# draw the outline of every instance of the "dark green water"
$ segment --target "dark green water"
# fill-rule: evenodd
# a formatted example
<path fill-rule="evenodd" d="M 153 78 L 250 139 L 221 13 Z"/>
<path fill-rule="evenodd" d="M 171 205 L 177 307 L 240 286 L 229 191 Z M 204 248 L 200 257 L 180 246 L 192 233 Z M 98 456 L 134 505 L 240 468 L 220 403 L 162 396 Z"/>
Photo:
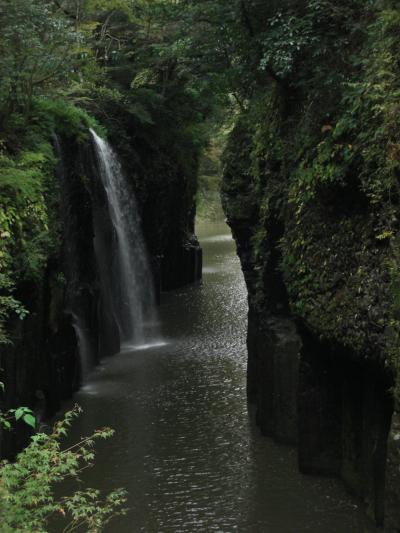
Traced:
<path fill-rule="evenodd" d="M 303 476 L 297 472 L 295 450 L 277 445 L 260 435 L 252 420 L 246 401 L 246 292 L 233 242 L 224 223 L 198 227 L 205 258 L 203 283 L 164 295 L 160 312 L 165 345 L 121 354 L 108 360 L 94 372 L 86 386 L 77 395 L 76 400 L 85 412 L 74 428 L 72 438 L 77 438 L 105 425 L 115 428 L 117 436 L 99 446 L 96 467 L 85 474 L 91 485 L 109 490 L 116 487 L 126 487 L 129 492 L 129 515 L 111 523 L 108 531 L 118 533 L 142 532 L 151 533 L 233 532 L 248 533 L 359 533 L 370 531 L 356 505 L 337 481 Z"/>

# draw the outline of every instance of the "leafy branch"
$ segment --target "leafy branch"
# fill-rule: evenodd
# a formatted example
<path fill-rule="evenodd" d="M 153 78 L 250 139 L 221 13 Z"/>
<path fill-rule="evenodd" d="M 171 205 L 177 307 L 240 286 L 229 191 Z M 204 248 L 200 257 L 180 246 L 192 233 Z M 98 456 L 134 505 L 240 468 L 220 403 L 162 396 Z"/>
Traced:
<path fill-rule="evenodd" d="M 81 412 L 80 406 L 76 406 L 65 414 L 63 419 L 55 424 L 50 434 L 38 433 L 33 436 L 30 443 L 17 457 L 15 463 L 3 461 L 0 466 L 0 511 L 2 518 L 2 531 L 8 532 L 15 531 L 34 533 L 46 531 L 48 522 L 55 519 L 61 524 L 65 533 L 82 530 L 92 533 L 100 532 L 113 517 L 125 514 L 126 492 L 120 488 L 103 497 L 99 490 L 90 488 L 75 491 L 67 496 L 55 497 L 54 486 L 69 478 L 78 481 L 80 473 L 87 468 L 92 466 L 95 456 L 94 447 L 97 440 L 110 438 L 114 432 L 109 428 L 103 428 L 63 450 L 60 442 L 68 433 L 68 429 Z M 13 411 L 16 419 L 21 419 L 31 425 L 32 412 L 24 407 Z"/>

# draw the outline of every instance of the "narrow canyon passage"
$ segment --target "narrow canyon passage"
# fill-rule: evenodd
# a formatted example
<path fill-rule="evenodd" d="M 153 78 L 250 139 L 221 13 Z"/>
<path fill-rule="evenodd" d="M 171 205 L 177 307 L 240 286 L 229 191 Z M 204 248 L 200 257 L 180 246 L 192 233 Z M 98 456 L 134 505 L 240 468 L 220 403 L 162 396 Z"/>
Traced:
<path fill-rule="evenodd" d="M 115 437 L 98 447 L 96 467 L 86 472 L 84 477 L 91 485 L 107 490 L 124 486 L 129 492 L 129 514 L 111 523 L 109 530 L 118 533 L 238 532 L 243 533 L 361 533 L 375 531 L 365 521 L 356 505 L 337 481 L 302 476 L 297 470 L 295 450 L 277 445 L 260 435 L 252 420 L 246 401 L 246 347 L 245 343 L 247 311 L 246 290 L 233 242 L 226 224 L 202 224 L 197 230 L 204 252 L 204 278 L 202 283 L 163 295 L 160 315 L 165 345 L 123 353 L 103 361 L 74 400 L 83 407 L 84 413 L 73 428 L 71 438 L 75 440 L 101 426 L 112 426 L 116 431 Z"/>

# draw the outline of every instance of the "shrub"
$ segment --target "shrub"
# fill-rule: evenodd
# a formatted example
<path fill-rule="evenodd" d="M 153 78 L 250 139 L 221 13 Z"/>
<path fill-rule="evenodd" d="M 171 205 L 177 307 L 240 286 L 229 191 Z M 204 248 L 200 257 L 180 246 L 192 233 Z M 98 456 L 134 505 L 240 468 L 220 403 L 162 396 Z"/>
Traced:
<path fill-rule="evenodd" d="M 120 489 L 111 492 L 103 498 L 99 490 L 88 488 L 74 491 L 70 494 L 59 497 L 55 495 L 55 486 L 67 479 L 79 480 L 80 472 L 93 464 L 95 442 L 100 439 L 106 439 L 113 435 L 113 430 L 106 428 L 96 431 L 91 435 L 66 448 L 62 449 L 62 439 L 67 436 L 68 428 L 82 410 L 76 405 L 71 411 L 67 412 L 62 420 L 56 423 L 49 434 L 40 432 L 32 436 L 30 444 L 18 455 L 15 462 L 3 461 L 0 466 L 0 512 L 1 518 L 0 533 L 18 532 L 35 533 L 46 533 L 49 522 L 56 520 L 61 524 L 61 530 L 65 532 L 80 531 L 95 533 L 102 531 L 105 525 L 114 517 L 125 513 L 124 505 L 126 501 L 125 491 Z M 32 424 L 31 414 L 22 409 L 16 411 L 15 417 L 26 418 L 25 423 Z M 3 416 L 3 425 L 7 418 Z"/>

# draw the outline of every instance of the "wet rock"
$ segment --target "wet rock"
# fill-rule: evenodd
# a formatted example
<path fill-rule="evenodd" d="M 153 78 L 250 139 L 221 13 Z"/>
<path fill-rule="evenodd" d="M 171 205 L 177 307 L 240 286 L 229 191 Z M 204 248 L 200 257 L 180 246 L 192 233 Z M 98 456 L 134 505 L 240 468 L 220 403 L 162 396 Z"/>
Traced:
<path fill-rule="evenodd" d="M 202 276 L 202 250 L 194 234 L 189 241 L 175 247 L 167 250 L 165 256 L 163 256 L 161 264 L 161 286 L 162 290 L 171 290 L 200 280 Z"/>
<path fill-rule="evenodd" d="M 393 417 L 392 427 L 389 435 L 388 444 L 387 478 L 386 481 L 386 499 L 385 530 L 389 533 L 400 533 L 400 417 L 397 411 Z"/>
<path fill-rule="evenodd" d="M 266 435 L 272 436 L 280 442 L 288 444 L 295 444 L 298 438 L 297 399 L 301 341 L 296 331 L 294 323 L 289 320 L 282 318 L 271 320 L 261 326 L 254 317 L 249 316 L 248 346 L 249 350 L 248 383 L 248 391 L 249 399 L 255 403 L 257 408 L 256 417 L 261 430 Z"/>

